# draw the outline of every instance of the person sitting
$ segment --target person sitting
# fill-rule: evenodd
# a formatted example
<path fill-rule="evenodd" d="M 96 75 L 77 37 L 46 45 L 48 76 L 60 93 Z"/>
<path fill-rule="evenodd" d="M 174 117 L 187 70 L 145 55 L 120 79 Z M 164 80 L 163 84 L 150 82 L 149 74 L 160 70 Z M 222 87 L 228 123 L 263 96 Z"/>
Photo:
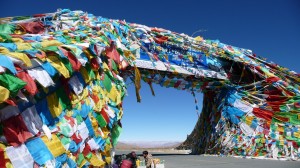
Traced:
<path fill-rule="evenodd" d="M 137 168 L 137 166 L 136 162 L 138 158 L 137 157 L 136 153 L 133 151 L 132 152 L 126 155 L 126 159 L 130 160 L 132 163 L 132 164 L 131 168 Z"/>
<path fill-rule="evenodd" d="M 113 168 L 117 167 L 115 168 L 119 168 L 121 166 L 122 160 L 123 160 L 127 157 L 124 155 L 125 156 L 121 155 L 116 155 L 114 159 L 115 159 L 115 165 L 117 165 Z"/>
<path fill-rule="evenodd" d="M 143 156 L 145 160 L 145 162 L 146 168 L 155 168 L 155 164 L 154 166 L 152 155 L 147 152 L 149 151 L 143 151 Z"/>

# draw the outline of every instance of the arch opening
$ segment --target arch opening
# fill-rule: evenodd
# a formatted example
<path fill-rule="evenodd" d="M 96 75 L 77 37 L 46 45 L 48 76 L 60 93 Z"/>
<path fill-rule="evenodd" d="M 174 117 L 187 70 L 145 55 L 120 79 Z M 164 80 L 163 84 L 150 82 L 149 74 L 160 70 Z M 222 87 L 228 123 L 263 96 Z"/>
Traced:
<path fill-rule="evenodd" d="M 155 96 L 151 96 L 151 90 L 148 84 L 142 81 L 141 96 L 141 103 L 136 102 L 134 86 L 133 83 L 127 87 L 128 96 L 124 97 L 123 106 L 127 111 L 122 118 L 123 131 L 120 137 L 121 142 L 125 141 L 129 143 L 138 141 L 139 142 L 153 142 L 159 145 L 158 142 L 164 143 L 167 142 L 183 142 L 187 138 L 187 134 L 190 134 L 197 120 L 197 112 L 196 112 L 194 99 L 191 93 L 186 91 L 176 90 L 173 88 L 166 88 L 156 84 L 153 84 L 153 88 L 155 92 Z M 197 98 L 202 99 L 200 94 L 196 94 Z M 198 104 L 201 109 L 202 101 Z"/>

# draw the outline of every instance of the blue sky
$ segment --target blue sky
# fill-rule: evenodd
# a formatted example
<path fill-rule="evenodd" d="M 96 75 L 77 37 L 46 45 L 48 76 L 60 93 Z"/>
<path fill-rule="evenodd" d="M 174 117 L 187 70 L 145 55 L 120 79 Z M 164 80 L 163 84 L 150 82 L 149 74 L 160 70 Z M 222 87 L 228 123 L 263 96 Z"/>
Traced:
<path fill-rule="evenodd" d="M 167 1 L 159 0 L 144 1 L 140 0 L 131 1 L 113 0 L 115 1 L 89 0 L 9 0 L 1 0 L 0 13 L 0 17 L 53 12 L 58 8 L 68 8 L 74 10 L 79 9 L 100 16 L 109 18 L 124 19 L 128 22 L 133 22 L 152 26 L 165 28 L 174 31 L 191 35 L 196 31 L 200 29 L 207 31 L 195 35 L 200 35 L 207 39 L 219 39 L 221 42 L 253 50 L 258 55 L 268 58 L 269 60 L 300 73 L 300 56 L 299 52 L 300 48 L 300 1 L 296 0 L 250 0 L 246 1 L 236 0 L 211 0 L 207 1 L 195 0 L 186 0 L 182 1 L 172 0 Z M 187 134 L 191 132 L 197 120 L 195 109 L 194 99 L 190 93 L 169 88 L 163 88 L 154 84 L 156 96 L 152 96 L 148 85 L 143 84 L 141 89 L 142 103 L 136 103 L 135 93 L 133 84 L 128 86 L 128 90 L 129 96 L 125 98 L 124 103 L 125 114 L 123 120 L 123 126 L 124 130 L 120 138 L 122 140 L 184 140 Z M 202 98 L 202 94 L 197 94 L 201 106 Z"/>

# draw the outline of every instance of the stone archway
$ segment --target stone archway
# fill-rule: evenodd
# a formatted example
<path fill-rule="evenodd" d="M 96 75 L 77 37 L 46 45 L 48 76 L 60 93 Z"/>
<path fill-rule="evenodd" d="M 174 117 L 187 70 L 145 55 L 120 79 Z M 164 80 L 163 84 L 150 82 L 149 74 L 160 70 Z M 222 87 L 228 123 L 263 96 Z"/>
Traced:
<path fill-rule="evenodd" d="M 139 92 L 141 79 L 150 84 L 155 82 L 167 87 L 172 87 L 183 90 L 200 91 L 204 93 L 203 110 L 194 130 L 183 145 L 190 147 L 195 154 L 216 153 L 256 157 L 281 158 L 298 158 L 300 141 L 300 123 L 299 76 L 294 72 L 275 64 L 268 62 L 252 53 L 252 51 L 224 44 L 216 40 L 205 40 L 200 37 L 194 38 L 184 34 L 175 33 L 168 30 L 99 17 L 79 11 L 72 11 L 65 9 L 56 12 L 25 18 L 16 17 L 1 19 L 0 57 L 1 121 L 2 128 L 1 137 L 1 152 L 8 156 L 2 164 L 28 164 L 32 166 L 34 162 L 39 165 L 54 164 L 54 159 L 62 157 L 66 160 L 56 160 L 55 164 L 69 164 L 102 166 L 106 163 L 111 163 L 111 154 L 122 129 L 121 120 L 123 113 L 122 102 L 126 88 L 123 78 L 130 77 L 135 83 L 137 100 L 140 101 Z M 22 154 L 21 158 L 14 159 L 15 154 Z"/>

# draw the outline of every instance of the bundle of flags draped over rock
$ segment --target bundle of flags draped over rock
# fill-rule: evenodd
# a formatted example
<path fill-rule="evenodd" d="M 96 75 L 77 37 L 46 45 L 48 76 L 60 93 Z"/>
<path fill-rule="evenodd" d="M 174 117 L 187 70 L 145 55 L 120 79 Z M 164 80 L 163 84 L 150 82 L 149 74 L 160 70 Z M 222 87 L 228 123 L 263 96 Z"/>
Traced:
<path fill-rule="evenodd" d="M 80 11 L 72 11 L 65 9 L 53 13 L 39 14 L 31 16 L 0 18 L 0 163 L 0 167 L 58 167 L 67 166 L 72 167 L 103 166 L 112 162 L 112 156 L 122 129 L 121 120 L 123 114 L 122 101 L 126 93 L 125 79 L 131 79 L 135 84 L 137 101 L 141 101 L 140 91 L 142 80 L 148 83 L 154 96 L 153 83 L 166 87 L 190 91 L 194 96 L 196 92 L 203 92 L 205 96 L 203 110 L 193 132 L 184 144 L 192 149 L 193 153 L 218 153 L 243 156 L 271 158 L 289 158 L 296 159 L 300 157 L 300 108 L 299 75 L 274 63 L 270 63 L 248 50 L 227 45 L 215 40 L 205 40 L 200 37 L 194 38 L 184 34 L 175 33 L 168 30 L 99 17 Z"/>

